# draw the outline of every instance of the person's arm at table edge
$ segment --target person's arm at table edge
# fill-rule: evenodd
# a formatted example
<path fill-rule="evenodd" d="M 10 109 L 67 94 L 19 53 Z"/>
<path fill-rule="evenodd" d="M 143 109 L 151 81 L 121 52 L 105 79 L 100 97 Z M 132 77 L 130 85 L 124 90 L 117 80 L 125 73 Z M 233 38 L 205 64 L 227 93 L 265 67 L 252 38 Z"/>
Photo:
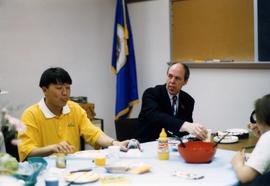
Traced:
<path fill-rule="evenodd" d="M 121 141 L 122 142 L 115 140 L 104 133 L 97 139 L 97 144 L 98 144 L 103 147 L 106 147 L 114 145 L 119 146 L 120 146 L 120 147 L 122 151 L 127 151 L 127 149 L 128 151 L 127 146 L 129 142 L 129 140 Z"/>
<path fill-rule="evenodd" d="M 253 181 L 259 174 L 256 170 L 246 165 L 245 164 L 245 152 L 243 149 L 242 151 L 237 153 L 233 158 L 231 163 L 237 176 L 241 183 L 247 183 Z"/>
<path fill-rule="evenodd" d="M 56 152 L 55 149 L 54 151 L 56 145 L 50 145 L 48 146 L 43 147 L 39 148 L 36 148 L 31 151 L 28 156 L 28 157 L 35 156 L 48 156 Z"/>
<path fill-rule="evenodd" d="M 58 153 L 60 152 L 64 153 L 68 153 L 72 152 L 75 148 L 75 147 L 71 145 L 67 142 L 65 141 L 63 141 L 58 144 L 54 144 L 43 147 L 33 149 L 29 154 L 28 157 L 33 156 L 46 156 L 50 155 L 54 153 Z"/>

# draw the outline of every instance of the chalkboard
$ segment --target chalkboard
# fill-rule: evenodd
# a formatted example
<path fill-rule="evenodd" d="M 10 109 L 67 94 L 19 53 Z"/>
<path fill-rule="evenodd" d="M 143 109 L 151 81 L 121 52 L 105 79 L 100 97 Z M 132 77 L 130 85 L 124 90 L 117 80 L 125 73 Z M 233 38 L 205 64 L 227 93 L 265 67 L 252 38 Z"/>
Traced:
<path fill-rule="evenodd" d="M 259 0 L 257 1 L 258 9 L 258 55 L 259 61 L 265 62 L 266 61 L 270 61 L 270 0 Z"/>

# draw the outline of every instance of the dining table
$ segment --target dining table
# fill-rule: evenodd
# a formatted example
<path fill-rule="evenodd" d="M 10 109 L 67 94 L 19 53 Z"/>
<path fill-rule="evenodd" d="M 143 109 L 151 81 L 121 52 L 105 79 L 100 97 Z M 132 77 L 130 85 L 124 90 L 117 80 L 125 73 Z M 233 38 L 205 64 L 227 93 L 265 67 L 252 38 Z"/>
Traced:
<path fill-rule="evenodd" d="M 96 150 L 88 150 L 79 152 L 75 154 L 66 155 L 66 168 L 61 169 L 56 167 L 56 156 L 45 157 L 48 164 L 46 169 L 39 175 L 36 186 L 44 186 L 46 178 L 52 175 L 58 178 L 60 186 L 74 185 L 74 186 L 79 184 L 75 182 L 67 182 L 64 177 L 72 171 L 90 169 L 100 177 L 96 181 L 88 183 L 84 183 L 85 186 L 112 185 L 126 185 L 130 186 L 137 185 L 154 185 L 158 186 L 177 185 L 194 185 L 207 186 L 212 185 L 219 186 L 238 185 L 238 180 L 231 166 L 231 160 L 238 150 L 240 150 L 242 146 L 252 145 L 257 141 L 253 139 L 253 135 L 246 139 L 241 140 L 237 143 L 231 144 L 219 144 L 215 155 L 211 162 L 205 163 L 188 163 L 182 158 L 177 150 L 170 145 L 169 160 L 159 160 L 157 154 L 158 142 L 154 141 L 141 144 L 141 152 L 133 154 L 126 152 L 120 152 L 118 159 L 110 159 L 108 149 Z M 150 171 L 142 174 L 133 174 L 129 172 L 111 173 L 106 168 L 110 164 L 116 164 L 118 163 L 124 165 L 146 165 L 151 168 Z M 92 151 L 94 153 L 103 153 L 107 157 L 105 166 L 95 166 L 94 159 L 91 155 Z M 187 176 L 188 175 L 195 175 L 196 178 Z M 111 180 L 108 182 L 100 181 L 102 180 Z M 109 182 L 113 180 L 117 180 L 114 182 Z"/>
<path fill-rule="evenodd" d="M 217 148 L 226 150 L 239 151 L 243 149 L 243 148 L 247 149 L 244 151 L 251 153 L 254 148 L 258 140 L 258 136 L 257 138 L 252 132 L 250 132 L 247 138 L 239 138 L 239 141 L 235 143 L 225 144 L 222 143 L 217 146 L 219 147 Z M 213 139 L 212 140 L 213 142 Z"/>

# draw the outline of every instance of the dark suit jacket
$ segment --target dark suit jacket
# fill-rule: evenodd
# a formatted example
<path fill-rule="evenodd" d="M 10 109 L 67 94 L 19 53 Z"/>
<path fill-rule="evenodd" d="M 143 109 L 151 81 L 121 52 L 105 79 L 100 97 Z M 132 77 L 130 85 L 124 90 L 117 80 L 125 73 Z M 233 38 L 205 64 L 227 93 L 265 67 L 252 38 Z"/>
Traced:
<path fill-rule="evenodd" d="M 166 84 L 164 85 L 158 85 L 152 88 L 149 88 L 144 92 L 142 100 L 142 106 L 141 111 L 139 115 L 140 126 L 138 132 L 136 136 L 139 141 L 142 142 L 152 141 L 158 139 L 160 133 L 162 128 L 169 130 L 178 135 L 182 136 L 188 133 L 180 133 L 179 131 L 182 125 L 186 121 L 193 122 L 192 114 L 194 107 L 194 99 L 190 95 L 183 91 L 180 91 L 179 96 L 178 111 L 176 115 L 177 116 L 173 116 L 173 111 L 168 93 L 167 94 Z"/>

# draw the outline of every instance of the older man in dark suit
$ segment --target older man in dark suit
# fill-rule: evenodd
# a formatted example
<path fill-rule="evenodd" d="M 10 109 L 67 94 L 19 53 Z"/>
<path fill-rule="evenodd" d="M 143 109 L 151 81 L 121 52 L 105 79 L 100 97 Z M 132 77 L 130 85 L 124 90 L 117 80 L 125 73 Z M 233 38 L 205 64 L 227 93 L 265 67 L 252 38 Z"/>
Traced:
<path fill-rule="evenodd" d="M 181 90 L 183 86 L 187 83 L 190 73 L 187 65 L 182 63 L 176 63 L 169 66 L 167 73 L 167 77 L 166 84 L 162 85 L 158 85 L 154 87 L 148 89 L 144 92 L 142 100 L 142 107 L 139 116 L 140 125 L 137 137 L 140 142 L 144 142 L 156 140 L 158 138 L 162 128 L 165 128 L 166 131 L 171 131 L 177 135 L 182 136 L 188 133 L 195 135 L 198 139 L 205 139 L 207 136 L 207 131 L 201 124 L 197 123 L 193 123 L 192 115 L 195 101 L 189 94 Z"/>

